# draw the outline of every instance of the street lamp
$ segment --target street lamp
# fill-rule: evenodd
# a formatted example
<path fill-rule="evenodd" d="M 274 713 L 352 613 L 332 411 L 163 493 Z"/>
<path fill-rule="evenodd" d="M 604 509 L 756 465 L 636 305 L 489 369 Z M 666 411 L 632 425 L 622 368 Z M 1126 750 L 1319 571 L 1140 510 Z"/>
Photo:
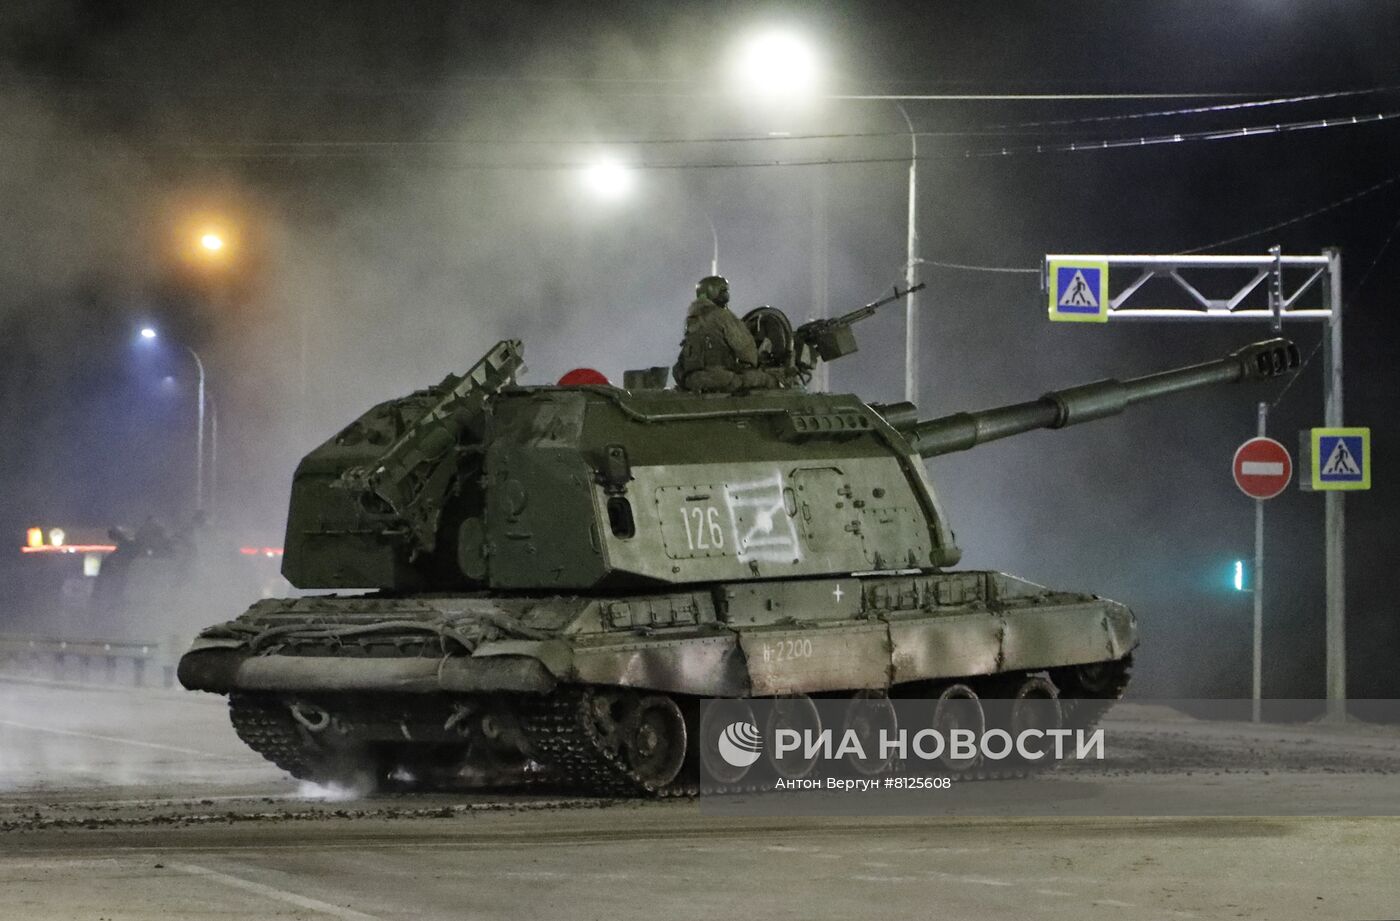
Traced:
<path fill-rule="evenodd" d="M 740 45 L 735 70 L 743 88 L 763 97 L 774 100 L 809 94 L 815 90 L 819 80 L 819 69 L 816 54 L 811 45 L 795 32 L 774 29 L 760 32 L 751 36 Z"/>
<path fill-rule="evenodd" d="M 634 176 L 631 170 L 619 161 L 610 158 L 598 161 L 583 169 L 581 176 L 584 186 L 596 197 L 610 201 L 619 200 L 631 192 L 634 187 Z M 712 252 L 710 275 L 718 275 L 719 239 L 715 223 L 708 212 L 703 213 L 711 234 Z"/>
<path fill-rule="evenodd" d="M 611 201 L 619 200 L 632 190 L 634 177 L 624 164 L 614 159 L 603 159 L 590 165 L 583 170 L 582 177 L 585 185 L 596 197 Z"/>
<path fill-rule="evenodd" d="M 209 253 L 217 253 L 224 249 L 225 243 L 223 236 L 216 232 L 210 231 L 201 235 L 199 242 L 200 247 L 205 251 Z"/>
<path fill-rule="evenodd" d="M 207 402 L 206 395 L 206 375 L 204 363 L 200 356 L 191 346 L 181 344 L 193 359 L 197 372 L 197 420 L 195 510 L 204 510 L 204 452 Z M 156 341 L 159 335 L 155 328 L 147 326 L 138 331 L 141 339 L 148 342 Z M 210 463 L 211 468 L 216 467 L 217 459 L 212 449 Z"/>
<path fill-rule="evenodd" d="M 812 46 L 796 33 L 775 30 L 756 34 L 742 44 L 734 67 L 744 90 L 766 100 L 791 100 L 798 97 L 815 95 L 820 79 L 819 57 Z M 909 131 L 911 147 L 908 176 L 906 253 L 904 269 L 906 288 L 912 289 L 917 282 L 917 226 L 916 221 L 917 189 L 918 135 L 906 111 L 900 105 L 899 110 Z M 913 291 L 904 299 L 905 319 L 905 373 L 904 400 L 918 402 L 918 348 L 916 301 Z"/>

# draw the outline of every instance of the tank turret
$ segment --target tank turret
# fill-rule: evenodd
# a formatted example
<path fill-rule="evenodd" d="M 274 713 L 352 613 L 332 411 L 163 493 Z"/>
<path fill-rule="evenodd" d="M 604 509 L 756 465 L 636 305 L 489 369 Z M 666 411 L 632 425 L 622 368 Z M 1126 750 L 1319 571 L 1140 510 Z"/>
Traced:
<path fill-rule="evenodd" d="M 502 342 L 465 375 L 413 399 L 420 417 L 396 427 L 373 419 L 396 418 L 391 405 L 357 422 L 305 459 L 294 482 L 283 573 L 300 588 L 381 588 L 402 591 L 487 587 L 510 590 L 585 591 L 682 583 L 826 575 L 871 570 L 923 570 L 956 564 L 960 555 L 919 456 L 933 457 L 1040 428 L 1061 428 L 1117 414 L 1135 403 L 1222 383 L 1267 379 L 1297 366 L 1297 351 L 1286 339 L 1253 344 L 1217 361 L 1128 380 L 1107 380 L 1056 391 L 1033 401 L 920 422 L 911 405 L 871 406 L 852 396 L 773 388 L 736 396 L 602 387 L 517 387 L 510 383 L 521 362 L 518 342 Z"/>

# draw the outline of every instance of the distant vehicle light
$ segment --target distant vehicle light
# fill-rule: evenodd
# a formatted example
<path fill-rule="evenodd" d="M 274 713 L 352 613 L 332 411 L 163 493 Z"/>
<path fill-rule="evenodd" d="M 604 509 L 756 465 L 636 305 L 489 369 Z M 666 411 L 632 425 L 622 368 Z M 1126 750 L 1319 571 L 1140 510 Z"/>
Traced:
<path fill-rule="evenodd" d="M 279 547 L 272 547 L 242 546 L 238 549 L 240 554 L 246 556 L 262 556 L 268 558 L 278 557 L 283 555 L 283 548 Z"/>
<path fill-rule="evenodd" d="M 584 386 L 591 385 L 610 386 L 610 382 L 605 375 L 595 369 L 584 367 L 580 367 L 566 372 L 558 381 L 558 386 Z"/>

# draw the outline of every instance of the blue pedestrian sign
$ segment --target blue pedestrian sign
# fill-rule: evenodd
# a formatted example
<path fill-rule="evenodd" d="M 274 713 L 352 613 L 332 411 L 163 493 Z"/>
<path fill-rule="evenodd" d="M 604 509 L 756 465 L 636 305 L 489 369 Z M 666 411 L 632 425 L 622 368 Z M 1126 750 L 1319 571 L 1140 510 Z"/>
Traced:
<path fill-rule="evenodd" d="M 1370 428 L 1315 428 L 1311 430 L 1311 445 L 1312 489 L 1317 490 L 1368 490 L 1371 486 Z"/>
<path fill-rule="evenodd" d="M 1049 316 L 1052 321 L 1069 322 L 1107 322 L 1109 310 L 1108 281 L 1108 265 L 1106 261 L 1076 259 L 1052 260 L 1048 261 Z"/>

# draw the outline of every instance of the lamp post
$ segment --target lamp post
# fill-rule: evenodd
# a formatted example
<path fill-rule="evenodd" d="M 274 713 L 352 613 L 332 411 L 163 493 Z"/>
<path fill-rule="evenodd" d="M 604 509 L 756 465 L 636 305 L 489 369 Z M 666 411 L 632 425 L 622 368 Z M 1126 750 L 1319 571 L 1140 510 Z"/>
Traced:
<path fill-rule="evenodd" d="M 907 229 L 905 275 L 907 294 L 905 298 L 905 378 L 904 400 L 913 403 L 918 403 L 918 382 L 917 315 L 915 311 L 915 292 L 917 257 L 917 229 L 916 218 L 917 190 L 918 136 L 905 109 L 901 104 L 898 108 L 909 130 L 911 149 L 908 177 Z"/>
<path fill-rule="evenodd" d="M 197 406 L 195 510 L 203 510 L 205 497 L 204 489 L 206 412 L 207 408 L 206 389 L 206 372 L 204 362 L 196 350 L 189 346 L 181 344 L 193 360 L 197 371 Z M 140 330 L 140 335 L 143 340 L 154 341 L 160 336 L 155 328 L 147 326 Z"/>
<path fill-rule="evenodd" d="M 713 246 L 710 275 L 714 276 L 718 275 L 719 242 L 716 227 L 709 213 L 705 211 L 705 218 L 711 233 Z"/>
<path fill-rule="evenodd" d="M 635 183 L 633 173 L 620 161 L 608 159 L 598 161 L 582 170 L 581 178 L 585 186 L 595 197 L 609 201 L 619 200 L 632 192 Z M 702 212 L 711 235 L 711 247 L 710 275 L 718 275 L 719 239 L 716 226 L 709 212 Z"/>
<path fill-rule="evenodd" d="M 804 96 L 811 98 L 817 91 L 821 75 L 817 54 L 802 37 L 794 33 L 775 30 L 754 34 L 741 47 L 735 68 L 745 89 L 770 102 L 787 101 Z M 906 248 L 904 271 L 906 288 L 912 289 L 917 282 L 918 253 L 917 214 L 917 187 L 918 135 L 905 108 L 901 104 L 898 109 L 909 131 L 911 150 L 908 173 Z M 915 293 L 911 292 L 905 299 L 905 353 L 904 400 L 917 403 L 919 391 L 919 343 Z M 860 97 L 834 96 L 821 98 L 848 99 Z"/>

